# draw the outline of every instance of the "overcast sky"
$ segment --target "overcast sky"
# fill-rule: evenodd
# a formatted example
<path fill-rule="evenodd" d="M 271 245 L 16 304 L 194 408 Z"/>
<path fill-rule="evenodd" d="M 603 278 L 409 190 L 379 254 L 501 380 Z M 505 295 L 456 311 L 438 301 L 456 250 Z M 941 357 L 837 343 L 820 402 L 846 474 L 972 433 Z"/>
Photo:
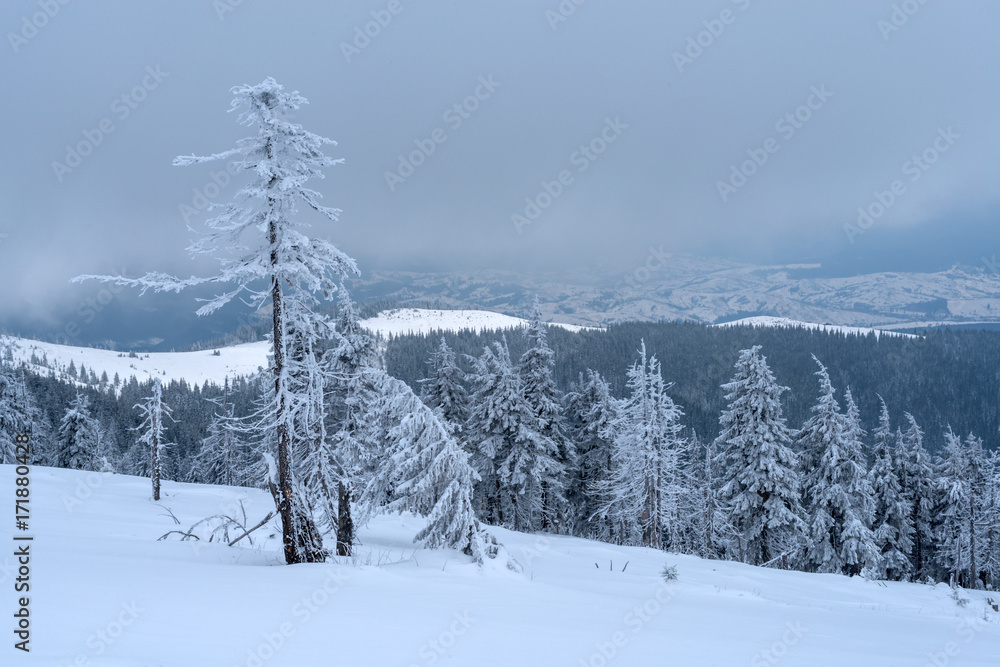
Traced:
<path fill-rule="evenodd" d="M 355 0 L 316 2 L 250 0 L 44 1 L 6 0 L 0 10 L 3 150 L 0 173 L 0 280 L 19 287 L 0 301 L 0 315 L 29 308 L 40 313 L 79 300 L 88 288 L 66 284 L 74 274 L 113 270 L 191 272 L 185 216 L 201 205 L 194 191 L 225 201 L 236 188 L 212 188 L 212 166 L 172 167 L 174 155 L 226 150 L 246 131 L 228 111 L 231 86 L 272 77 L 311 100 L 296 119 L 309 129 L 340 142 L 331 153 L 346 160 L 318 184 L 328 204 L 344 209 L 342 221 L 315 229 L 369 268 L 429 269 L 559 267 L 640 261 L 650 247 L 759 261 L 804 261 L 831 253 L 936 252 L 956 238 L 987 254 L 1000 250 L 993 224 L 1000 199 L 998 89 L 1000 4 L 994 1 L 764 0 L 563 0 Z M 861 235 L 845 230 L 863 207 L 879 213 L 878 191 L 886 209 Z M 429 140 L 412 173 L 399 162 Z"/>

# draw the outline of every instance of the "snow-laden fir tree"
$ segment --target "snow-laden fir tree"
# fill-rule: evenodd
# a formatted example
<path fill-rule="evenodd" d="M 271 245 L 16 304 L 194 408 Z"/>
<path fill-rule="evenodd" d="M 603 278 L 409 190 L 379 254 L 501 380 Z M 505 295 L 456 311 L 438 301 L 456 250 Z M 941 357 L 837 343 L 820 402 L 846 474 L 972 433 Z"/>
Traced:
<path fill-rule="evenodd" d="M 522 531 L 531 531 L 541 528 L 543 510 L 543 483 L 556 484 L 561 467 L 557 460 L 558 448 L 555 442 L 538 430 L 538 421 L 534 412 L 525 399 L 521 377 L 511 363 L 507 343 L 505 339 L 485 348 L 481 357 L 473 359 L 473 371 L 468 378 L 475 389 L 471 402 L 469 437 L 475 448 L 475 462 L 481 481 L 477 495 L 484 521 Z"/>
<path fill-rule="evenodd" d="M 874 491 L 868 478 L 868 457 L 864 440 L 867 434 L 861 426 L 860 413 L 849 386 L 845 392 L 844 434 L 846 460 L 841 465 L 841 483 L 849 500 L 853 516 L 846 524 L 843 536 L 842 558 L 846 566 L 844 572 L 850 575 L 865 574 L 873 577 L 878 567 L 879 554 L 872 527 L 875 506 Z"/>
<path fill-rule="evenodd" d="M 721 432 L 717 439 L 722 481 L 719 497 L 726 505 L 730 522 L 737 533 L 734 548 L 736 557 L 750 564 L 763 565 L 777 561 L 783 566 L 798 548 L 803 526 L 797 456 L 791 448 L 791 435 L 782 414 L 780 396 L 788 388 L 778 385 L 758 345 L 740 352 L 733 379 L 722 386 L 728 406 L 720 418 Z"/>
<path fill-rule="evenodd" d="M 869 482 L 873 490 L 874 509 L 872 526 L 879 557 L 875 578 L 903 581 L 909 579 L 912 569 L 909 558 L 912 551 L 913 528 L 909 505 L 903 494 L 897 471 L 897 462 L 895 454 L 895 439 L 887 406 L 880 396 L 881 409 L 878 426 L 874 432 L 873 464 L 869 473 Z"/>
<path fill-rule="evenodd" d="M 715 440 L 703 442 L 695 435 L 688 439 L 687 455 L 685 459 L 687 489 L 687 501 L 683 506 L 690 518 L 688 522 L 690 552 L 703 558 L 716 559 L 725 557 L 731 531 L 723 506 L 719 499 L 719 489 L 720 483 L 717 444 Z"/>
<path fill-rule="evenodd" d="M 439 411 L 444 419 L 455 428 L 456 434 L 460 434 L 468 418 L 469 398 L 464 385 L 464 373 L 458 366 L 455 353 L 448 345 L 443 335 L 438 347 L 427 362 L 431 369 L 430 377 L 421 381 L 421 397 L 428 406 Z"/>
<path fill-rule="evenodd" d="M 1000 450 L 995 450 L 984 457 L 985 467 L 984 475 L 986 482 L 982 512 L 982 523 L 984 527 L 984 560 L 980 568 L 987 582 L 992 586 L 993 590 L 1000 588 Z"/>
<path fill-rule="evenodd" d="M 80 470 L 93 470 L 98 426 L 90 411 L 89 398 L 85 395 L 77 393 L 61 420 L 58 436 L 56 465 L 59 467 Z"/>
<path fill-rule="evenodd" d="M 923 432 L 912 415 L 908 412 L 903 414 L 908 424 L 907 431 L 900 436 L 897 445 L 897 454 L 901 487 L 910 509 L 910 519 L 913 526 L 913 546 L 910 556 L 914 579 L 923 580 L 931 576 L 934 557 L 933 542 L 934 472 L 930 458 L 923 444 Z"/>
<path fill-rule="evenodd" d="M 655 356 L 648 356 L 643 340 L 639 353 L 639 360 L 627 372 L 627 386 L 630 395 L 618 404 L 616 417 L 603 434 L 612 440 L 611 470 L 608 477 L 594 483 L 594 492 L 601 498 L 597 515 L 612 522 L 624 543 L 677 549 L 680 487 L 678 483 L 680 452 L 683 446 L 680 419 L 683 413 L 666 393 L 669 387 L 663 380 L 660 365 Z"/>
<path fill-rule="evenodd" d="M 222 160 L 231 162 L 251 179 L 218 216 L 207 221 L 208 231 L 188 248 L 194 256 L 205 255 L 219 261 L 222 270 L 214 276 L 182 279 L 156 272 L 137 279 L 102 277 L 120 284 L 158 291 L 175 291 L 206 284 L 229 285 L 228 289 L 211 299 L 197 311 L 202 315 L 214 312 L 239 296 L 261 311 L 270 309 L 272 356 L 270 371 L 274 384 L 271 404 L 257 416 L 258 430 L 272 432 L 276 455 L 276 500 L 282 523 L 284 555 L 287 564 L 324 560 L 325 551 L 315 548 L 310 516 L 292 516 L 301 503 L 294 500 L 296 483 L 291 456 L 295 412 L 301 399 L 292 391 L 291 380 L 296 362 L 288 357 L 288 331 L 310 331 L 312 321 L 289 322 L 289 316 L 310 320 L 323 317 L 313 308 L 323 299 L 332 300 L 341 279 L 358 271 L 354 261 L 326 240 L 308 237 L 302 230 L 308 224 L 297 218 L 300 204 L 335 222 L 340 211 L 320 205 L 320 194 L 308 187 L 310 180 L 324 177 L 324 169 L 341 162 L 324 155 L 323 148 L 336 142 L 307 131 L 288 118 L 308 101 L 296 92 L 288 92 L 271 77 L 259 84 L 234 87 L 231 111 L 240 111 L 239 122 L 255 129 L 255 133 L 238 141 L 234 149 L 205 157 L 185 156 L 175 159 L 176 166 Z M 306 526 L 300 535 L 297 526 Z"/>
<path fill-rule="evenodd" d="M 547 326 L 543 320 L 539 302 L 536 296 L 529 324 L 523 331 L 530 345 L 520 358 L 519 371 L 522 381 L 524 397 L 535 419 L 535 430 L 555 444 L 554 467 L 542 481 L 542 500 L 541 529 L 559 531 L 569 520 L 565 494 L 567 479 L 567 470 L 575 466 L 575 450 L 571 441 L 566 437 L 561 404 L 562 397 L 553 377 L 555 355 L 547 342 Z"/>
<path fill-rule="evenodd" d="M 356 538 L 352 507 L 356 487 L 362 487 L 375 472 L 380 444 L 370 434 L 373 424 L 366 423 L 364 415 L 367 408 L 375 399 L 372 388 L 365 378 L 365 370 L 379 367 L 379 359 L 374 339 L 359 325 L 355 306 L 346 289 L 341 285 L 338 303 L 338 311 L 334 335 L 336 346 L 325 355 L 324 363 L 331 369 L 331 406 L 336 426 L 331 449 L 337 486 L 337 554 L 344 557 L 351 554 Z"/>
<path fill-rule="evenodd" d="M 164 403 L 162 393 L 162 380 L 157 376 L 152 382 L 152 394 L 133 407 L 139 410 L 142 421 L 136 430 L 141 434 L 137 441 L 148 451 L 150 476 L 152 488 L 152 498 L 155 502 L 160 500 L 161 481 L 165 449 L 171 444 L 165 440 L 166 419 L 172 420 L 172 409 Z"/>
<path fill-rule="evenodd" d="M 231 486 L 246 486 L 252 483 L 251 474 L 250 453 L 234 413 L 234 406 L 229 400 L 229 381 L 226 377 L 223 397 L 214 403 L 219 407 L 208 427 L 208 435 L 201 441 L 200 448 L 193 460 L 191 479 L 198 482 Z"/>
<path fill-rule="evenodd" d="M 33 400 L 27 389 L 23 376 L 16 374 L 12 366 L 3 361 L 0 365 L 0 463 L 9 464 L 16 462 L 16 439 L 18 435 L 31 432 L 37 413 Z"/>
<path fill-rule="evenodd" d="M 937 529 L 936 533 L 937 559 L 951 583 L 968 588 L 976 588 L 982 584 L 979 578 L 980 566 L 986 559 L 985 549 L 986 539 L 985 523 L 980 515 L 986 503 L 987 465 L 980 440 L 971 433 L 964 442 L 949 426 L 944 436 L 945 444 L 937 482 L 940 501 L 936 516 Z"/>
<path fill-rule="evenodd" d="M 616 416 L 616 403 L 612 397 L 607 383 L 598 372 L 588 369 L 585 376 L 581 374 L 576 388 L 565 396 L 566 410 L 568 417 L 568 436 L 574 444 L 577 455 L 576 466 L 570 470 L 571 476 L 567 491 L 567 498 L 572 516 L 576 518 L 574 534 L 615 542 L 613 523 L 606 517 L 598 518 L 599 499 L 593 491 L 602 480 L 606 480 L 611 467 L 611 440 L 604 438 Z"/>
<path fill-rule="evenodd" d="M 470 553 L 474 534 L 480 530 L 473 508 L 473 489 L 477 476 L 469 461 L 469 456 L 460 445 L 439 410 L 433 410 L 421 401 L 406 384 L 375 368 L 360 369 L 362 381 L 369 386 L 374 399 L 364 407 L 363 418 L 373 426 L 374 436 L 382 445 L 375 475 L 368 480 L 359 499 L 362 517 L 367 518 L 379 511 L 409 511 L 428 517 L 428 523 L 414 539 L 427 548 L 454 547 Z"/>
<path fill-rule="evenodd" d="M 863 434 L 853 398 L 849 398 L 848 413 L 841 415 L 827 368 L 814 358 L 819 366 L 820 392 L 819 402 L 813 407 L 813 414 L 796 439 L 804 460 L 812 465 L 804 471 L 804 497 L 807 513 L 805 561 L 808 568 L 815 571 L 856 575 L 866 568 L 875 568 L 878 560 L 874 537 L 870 529 L 872 494 L 867 478 L 867 471 L 861 438 Z"/>
<path fill-rule="evenodd" d="M 120 457 L 114 447 L 109 433 L 110 429 L 106 428 L 99 420 L 96 420 L 94 443 L 94 451 L 92 459 L 93 469 L 98 472 L 105 473 L 118 473 L 120 464 Z"/>

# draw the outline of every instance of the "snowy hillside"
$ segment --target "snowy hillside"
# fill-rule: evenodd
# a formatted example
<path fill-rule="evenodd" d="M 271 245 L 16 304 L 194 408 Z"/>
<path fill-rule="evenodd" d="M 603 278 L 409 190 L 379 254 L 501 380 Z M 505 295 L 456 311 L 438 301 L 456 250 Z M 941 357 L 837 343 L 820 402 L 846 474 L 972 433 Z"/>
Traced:
<path fill-rule="evenodd" d="M 0 335 L 0 350 L 9 349 L 15 360 L 26 362 L 41 374 L 53 370 L 62 378 L 69 381 L 75 379 L 69 370 L 71 363 L 77 374 L 83 366 L 89 375 L 92 370 L 99 380 L 103 371 L 111 381 L 117 373 L 123 382 L 135 375 L 139 381 L 158 376 L 166 381 L 184 379 L 190 383 L 202 384 L 206 382 L 221 384 L 226 377 L 251 375 L 267 365 L 268 342 L 256 342 L 221 348 L 194 352 L 170 352 L 130 353 L 49 343 Z M 526 326 L 526 320 L 493 312 L 477 310 L 431 310 L 411 308 L 387 311 L 359 323 L 367 329 L 384 337 L 408 333 L 427 334 L 436 331 L 459 331 L 465 329 L 484 331 Z M 578 331 L 583 327 L 553 323 L 572 331 Z"/>
<path fill-rule="evenodd" d="M 494 531 L 524 567 L 524 574 L 480 569 L 459 552 L 415 549 L 411 541 L 421 522 L 410 517 L 382 516 L 362 530 L 358 558 L 337 564 L 282 566 L 274 525 L 257 530 L 253 546 L 228 548 L 217 542 L 156 541 L 165 532 L 184 529 L 206 515 L 240 512 L 240 500 L 254 524 L 274 506 L 263 491 L 166 482 L 162 503 L 151 503 L 147 479 L 33 467 L 31 474 L 30 536 L 31 658 L 5 644 L 1 663 L 53 667 L 67 665 L 117 665 L 278 667 L 329 664 L 388 666 L 663 666 L 844 666 L 997 665 L 1000 661 L 1000 615 L 987 606 L 988 593 L 960 591 L 958 603 L 946 585 L 930 586 L 771 570 L 558 536 L 532 536 L 501 530 Z M 0 567 L 9 615 L 15 559 L 6 548 Z M 0 466 L 0 489 L 14 489 L 13 466 Z M 658 576 L 665 564 L 677 565 L 678 581 L 666 585 Z"/>
<path fill-rule="evenodd" d="M 133 357 L 128 353 L 90 348 L 69 346 L 3 336 L 0 340 L 0 347 L 9 348 L 15 360 L 27 362 L 38 372 L 46 373 L 53 368 L 62 379 L 71 379 L 68 369 L 71 362 L 77 373 L 83 365 L 89 374 L 91 370 L 100 378 L 102 372 L 106 372 L 110 380 L 117 373 L 124 382 L 134 375 L 140 380 L 158 376 L 167 381 L 183 378 L 191 383 L 201 384 L 207 381 L 221 384 L 226 377 L 251 374 L 266 365 L 268 342 L 249 343 L 220 349 L 217 357 L 213 351 L 138 353 Z"/>
<path fill-rule="evenodd" d="M 524 319 L 493 312 L 480 310 L 448 310 L 405 308 L 382 312 L 375 317 L 360 321 L 362 325 L 368 329 L 385 335 L 416 334 L 428 334 L 438 330 L 451 331 L 472 330 L 479 332 L 527 326 L 528 322 Z M 551 325 L 561 327 L 573 332 L 586 328 L 572 324 L 551 323 Z"/>
<path fill-rule="evenodd" d="M 787 318 L 764 316 L 755 316 L 718 324 L 713 326 L 726 327 L 741 326 L 799 328 L 835 333 L 842 333 L 846 335 L 863 335 L 873 334 L 877 337 L 884 335 L 893 336 L 916 337 L 915 335 L 870 328 L 811 323 L 794 320 Z"/>

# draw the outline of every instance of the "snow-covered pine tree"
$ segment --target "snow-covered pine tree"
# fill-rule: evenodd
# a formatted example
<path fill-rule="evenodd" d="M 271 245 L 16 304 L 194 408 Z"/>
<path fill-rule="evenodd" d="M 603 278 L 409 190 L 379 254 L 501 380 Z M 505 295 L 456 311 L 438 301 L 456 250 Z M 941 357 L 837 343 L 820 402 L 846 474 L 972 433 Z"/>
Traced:
<path fill-rule="evenodd" d="M 284 554 L 287 564 L 322 561 L 326 556 L 313 537 L 316 533 L 309 516 L 292 516 L 300 504 L 294 501 L 296 483 L 291 456 L 293 416 L 297 400 L 290 385 L 295 363 L 287 355 L 287 332 L 310 330 L 309 322 L 289 322 L 289 313 L 297 317 L 321 318 L 313 308 L 321 299 L 332 300 L 340 282 L 348 273 L 357 273 L 356 262 L 327 241 L 308 237 L 301 231 L 308 224 L 296 219 L 300 203 L 336 222 L 340 210 L 320 205 L 320 194 L 306 186 L 309 181 L 324 176 L 323 169 L 342 162 L 324 155 L 323 148 L 336 142 L 307 131 L 288 118 L 308 101 L 296 92 L 289 93 L 271 77 L 258 84 L 234 87 L 231 110 L 240 110 L 239 123 L 256 128 L 256 133 L 238 141 L 234 149 L 206 157 L 184 156 L 175 159 L 176 166 L 223 160 L 234 162 L 238 170 L 251 176 L 250 182 L 236 193 L 234 202 L 224 207 L 223 213 L 207 222 L 208 232 L 188 248 L 194 256 L 206 255 L 220 261 L 221 272 L 211 277 L 181 279 L 155 272 L 140 278 L 81 276 L 73 280 L 96 278 L 153 291 L 177 291 L 206 284 L 228 284 L 232 288 L 211 299 L 197 311 L 202 315 L 214 312 L 236 298 L 244 295 L 259 310 L 270 308 L 272 356 L 271 373 L 274 385 L 270 407 L 256 416 L 259 430 L 273 431 L 276 450 L 276 500 L 282 523 Z M 296 526 L 305 526 L 300 535 Z"/>
<path fill-rule="evenodd" d="M 8 464 L 16 462 L 16 435 L 30 432 L 37 413 L 33 399 L 27 389 L 23 376 L 16 373 L 11 365 L 5 362 L 0 362 L 0 463 Z"/>
<path fill-rule="evenodd" d="M 440 410 L 442 417 L 454 426 L 456 434 L 460 434 L 468 418 L 469 398 L 464 385 L 464 374 L 457 364 L 455 352 L 448 346 L 443 335 L 438 347 L 427 362 L 431 369 L 430 377 L 421 381 L 421 398 L 430 408 Z"/>
<path fill-rule="evenodd" d="M 338 303 L 338 312 L 334 334 L 337 346 L 326 354 L 324 362 L 331 370 L 331 402 L 337 427 L 331 448 L 337 485 L 337 555 L 344 556 L 351 555 L 356 538 L 352 507 L 355 487 L 362 487 L 375 472 L 379 444 L 368 433 L 374 425 L 365 422 L 364 413 L 376 398 L 364 374 L 367 369 L 379 367 L 379 359 L 374 340 L 359 324 L 354 303 L 345 287 L 341 285 Z"/>
<path fill-rule="evenodd" d="M 598 514 L 599 499 L 593 491 L 601 480 L 606 480 L 611 467 L 611 440 L 604 437 L 616 416 L 616 403 L 612 397 L 607 383 L 598 372 L 588 369 L 585 376 L 581 374 L 577 387 L 565 397 L 569 439 L 573 442 L 577 453 L 577 465 L 572 469 L 567 494 L 571 514 L 575 519 L 574 534 L 588 536 L 607 541 L 615 541 L 612 522 L 606 518 L 589 520 Z"/>
<path fill-rule="evenodd" d="M 867 469 L 862 440 L 863 434 L 857 408 L 849 392 L 844 396 L 848 404 L 846 413 L 841 415 L 826 367 L 813 356 L 819 366 L 820 396 L 812 416 L 805 424 L 797 439 L 799 449 L 813 466 L 804 470 L 804 497 L 808 515 L 807 524 L 805 559 L 808 568 L 814 571 L 855 575 L 867 568 L 877 567 L 877 553 L 874 536 L 870 529 L 872 509 L 872 491 L 867 479 Z"/>
<path fill-rule="evenodd" d="M 797 456 L 791 448 L 791 435 L 783 417 L 780 396 L 788 388 L 778 385 L 758 345 L 741 351 L 733 379 L 722 386 L 728 406 L 720 418 L 721 432 L 717 439 L 722 476 L 720 498 L 726 505 L 730 521 L 737 533 L 735 555 L 742 561 L 757 565 L 770 565 L 774 560 L 787 567 L 788 558 L 798 549 L 803 526 Z"/>
<path fill-rule="evenodd" d="M 897 471 L 894 450 L 895 441 L 887 406 L 880 396 L 881 407 L 879 423 L 873 434 L 874 441 L 873 464 L 869 473 L 869 482 L 873 490 L 874 510 L 872 525 L 877 548 L 880 554 L 876 577 L 897 581 L 906 581 L 913 570 L 908 556 L 912 551 L 912 539 L 913 529 L 909 506 L 903 494 Z"/>
<path fill-rule="evenodd" d="M 172 409 L 164 403 L 162 395 L 162 383 L 161 378 L 157 377 L 153 380 L 151 395 L 134 406 L 140 413 L 142 421 L 137 429 L 141 434 L 138 440 L 148 452 L 150 462 L 149 466 L 152 489 L 152 498 L 155 502 L 160 500 L 161 479 L 163 464 L 163 455 L 166 449 L 171 444 L 165 440 L 166 419 L 172 419 Z"/>
<path fill-rule="evenodd" d="M 91 415 L 88 396 L 78 393 L 63 416 L 59 429 L 56 465 L 59 467 L 80 470 L 94 470 L 94 465 L 93 457 L 96 444 L 97 430 L 97 422 Z"/>
<path fill-rule="evenodd" d="M 95 425 L 95 432 L 94 454 L 92 458 L 94 470 L 103 473 L 117 473 L 120 463 L 120 457 L 114 449 L 108 430 L 98 419 Z"/>
<path fill-rule="evenodd" d="M 967 579 L 971 588 L 984 588 L 986 575 L 981 565 L 987 560 L 987 527 L 990 521 L 987 512 L 989 498 L 987 488 L 990 483 L 990 464 L 981 439 L 970 432 L 965 441 L 965 450 L 968 463 L 967 467 L 970 491 L 970 498 L 966 520 L 970 537 L 970 555 Z"/>
<path fill-rule="evenodd" d="M 604 434 L 612 439 L 611 469 L 607 479 L 596 482 L 595 491 L 602 500 L 598 509 L 599 517 L 608 519 L 617 527 L 626 543 L 661 548 L 677 548 L 680 488 L 677 482 L 679 473 L 679 456 L 683 443 L 680 437 L 682 412 L 666 393 L 668 386 L 664 383 L 658 359 L 648 356 L 643 340 L 639 353 L 639 360 L 627 372 L 628 397 L 619 403 L 616 417 Z"/>
<path fill-rule="evenodd" d="M 913 548 L 910 557 L 915 580 L 923 580 L 930 577 L 934 543 L 932 513 L 934 501 L 934 473 L 930 458 L 923 444 L 923 432 L 912 415 L 908 412 L 903 414 L 909 425 L 907 431 L 900 437 L 897 446 L 897 456 L 899 461 L 900 481 L 904 496 L 909 504 L 911 521 L 914 531 L 912 540 Z"/>
<path fill-rule="evenodd" d="M 984 528 L 984 553 L 983 564 L 979 567 L 984 577 L 994 590 L 1000 589 L 1000 450 L 995 450 L 990 454 L 984 457 L 985 465 L 984 476 L 985 480 L 984 501 L 982 512 L 982 524 Z"/>
<path fill-rule="evenodd" d="M 476 464 L 481 480 L 477 494 L 485 521 L 523 531 L 530 531 L 540 528 L 543 509 L 542 482 L 553 478 L 559 468 L 556 458 L 558 452 L 556 444 L 537 430 L 538 421 L 524 397 L 522 380 L 510 361 L 506 338 L 485 349 L 482 356 L 473 360 L 473 372 L 468 376 L 474 388 L 470 418 L 470 440 L 476 447 Z"/>
<path fill-rule="evenodd" d="M 366 405 L 363 418 L 374 427 L 374 436 L 382 445 L 376 472 L 367 482 L 358 500 L 362 517 L 367 518 L 381 510 L 398 511 L 407 510 L 429 518 L 427 526 L 417 534 L 415 540 L 428 548 L 454 547 L 469 553 L 472 537 L 479 529 L 473 509 L 473 486 L 478 477 L 469 462 L 469 454 L 463 450 L 438 410 L 433 410 L 421 401 L 406 384 L 375 368 L 367 367 L 358 371 L 375 399 Z"/>
<path fill-rule="evenodd" d="M 562 396 L 557 387 L 553 375 L 555 354 L 547 342 L 547 326 L 543 320 L 539 302 L 536 296 L 529 324 L 523 331 L 530 344 L 520 359 L 519 370 L 525 399 L 536 421 L 534 429 L 557 446 L 552 468 L 541 482 L 542 494 L 541 529 L 559 532 L 570 521 L 565 495 L 568 471 L 576 465 L 574 444 L 566 437 L 561 405 Z"/>
<path fill-rule="evenodd" d="M 936 542 L 938 562 L 952 583 L 968 588 L 975 588 L 982 584 L 980 580 L 980 566 L 986 559 L 985 549 L 986 539 L 985 523 L 980 515 L 986 502 L 987 464 L 980 440 L 971 433 L 964 442 L 949 426 L 944 436 L 945 445 L 937 482 L 940 502 L 936 516 Z"/>
<path fill-rule="evenodd" d="M 688 441 L 688 453 L 685 460 L 688 502 L 684 505 L 690 517 L 689 524 L 691 552 L 703 558 L 714 559 L 723 558 L 727 552 L 731 530 L 722 504 L 719 499 L 719 472 L 717 443 L 714 439 L 703 443 L 695 434 Z"/>
<path fill-rule="evenodd" d="M 200 448 L 193 460 L 191 477 L 193 481 L 230 486 L 245 486 L 251 484 L 249 452 L 234 412 L 234 406 L 229 400 L 229 381 L 227 377 L 224 384 L 224 392 L 221 400 L 215 401 L 218 409 L 213 416 L 208 428 L 208 434 L 201 442 Z"/>

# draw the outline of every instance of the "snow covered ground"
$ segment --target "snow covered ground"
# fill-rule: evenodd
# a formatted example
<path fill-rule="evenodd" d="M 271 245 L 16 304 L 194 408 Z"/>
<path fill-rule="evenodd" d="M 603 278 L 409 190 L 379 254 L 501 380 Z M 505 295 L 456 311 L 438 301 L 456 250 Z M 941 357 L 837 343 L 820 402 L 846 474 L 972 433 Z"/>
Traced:
<path fill-rule="evenodd" d="M 826 332 L 837 332 L 849 335 L 864 335 L 873 334 L 877 337 L 884 335 L 894 336 L 917 337 L 913 334 L 908 334 L 892 331 L 870 328 L 803 322 L 786 318 L 769 316 L 755 316 L 713 325 L 720 327 L 745 326 L 758 327 L 774 327 L 797 328 L 820 330 Z"/>
<path fill-rule="evenodd" d="M 273 504 L 263 491 L 166 482 L 161 504 L 150 502 L 148 479 L 33 467 L 31 493 L 31 542 L 31 654 L 13 649 L 14 568 L 10 517 L 0 533 L 0 597 L 7 625 L 0 664 L 195 667 L 361 665 L 384 667 L 580 666 L 747 665 L 861 666 L 1000 665 L 1000 615 L 987 607 L 987 593 L 961 591 L 964 607 L 955 602 L 948 587 L 868 582 L 858 578 L 776 571 L 557 536 L 536 536 L 494 531 L 525 569 L 523 574 L 479 568 L 458 552 L 414 549 L 411 542 L 421 520 L 396 516 L 381 517 L 360 532 L 363 545 L 355 562 L 280 567 L 276 527 L 268 526 L 257 532 L 254 546 L 228 548 L 217 543 L 157 541 L 157 537 L 211 514 L 237 512 L 242 498 L 251 523 L 263 517 Z M 0 466 L 0 494 L 14 498 L 13 466 Z M 658 576 L 665 563 L 677 565 L 678 582 L 665 585 Z"/>
<path fill-rule="evenodd" d="M 45 360 L 46 366 L 36 365 L 35 370 L 44 373 L 53 368 L 63 379 L 72 380 L 67 373 L 71 361 L 78 372 L 82 364 L 88 371 L 93 370 L 99 378 L 103 370 L 112 380 L 116 372 L 124 382 L 134 375 L 140 380 L 158 376 L 165 381 L 184 379 L 190 383 L 202 384 L 207 381 L 221 385 L 226 377 L 252 374 L 266 365 L 269 346 L 265 341 L 220 348 L 218 357 L 210 350 L 191 352 L 164 352 L 138 353 L 134 358 L 123 352 L 62 345 L 0 335 L 0 349 L 9 348 L 16 360 L 30 363 L 33 355 L 39 361 Z M 437 331 L 459 331 L 465 329 L 484 331 L 526 326 L 526 320 L 493 312 L 474 310 L 446 310 L 401 309 L 385 312 L 375 317 L 361 321 L 362 326 L 384 336 L 409 333 L 428 334 Z M 584 327 L 553 323 L 575 332 Z"/>

